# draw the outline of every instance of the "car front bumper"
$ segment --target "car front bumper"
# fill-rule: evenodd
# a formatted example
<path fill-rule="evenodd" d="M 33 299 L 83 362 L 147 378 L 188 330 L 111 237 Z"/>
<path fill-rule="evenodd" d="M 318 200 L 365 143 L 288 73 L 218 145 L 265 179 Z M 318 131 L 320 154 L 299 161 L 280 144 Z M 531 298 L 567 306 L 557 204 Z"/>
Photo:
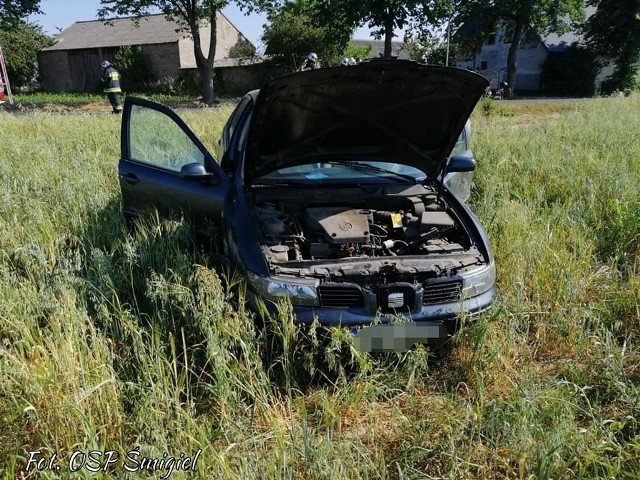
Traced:
<path fill-rule="evenodd" d="M 465 315 L 473 316 L 488 309 L 494 302 L 496 295 L 496 286 L 475 297 L 455 302 L 421 306 L 418 311 L 396 315 L 386 314 L 372 315 L 368 308 L 333 308 L 292 306 L 298 323 L 309 325 L 316 320 L 324 327 L 347 327 L 354 333 L 356 346 L 363 351 L 406 351 L 416 344 L 442 342 L 451 336 L 457 328 L 458 320 Z M 263 302 L 272 314 L 278 310 L 275 303 Z M 256 297 L 249 292 L 250 303 L 255 303 Z"/>
<path fill-rule="evenodd" d="M 403 313 L 395 315 L 389 314 L 372 315 L 371 311 L 366 307 L 356 308 L 335 308 L 292 306 L 298 322 L 310 325 L 316 318 L 322 326 L 341 326 L 346 327 L 370 325 L 376 317 L 380 323 L 385 324 L 395 321 L 401 318 L 417 322 L 425 321 L 453 319 L 465 314 L 475 314 L 487 309 L 493 304 L 496 294 L 496 290 L 495 287 L 477 296 L 467 299 L 453 302 L 430 305 L 421 305 L 418 310 L 410 313 Z"/>

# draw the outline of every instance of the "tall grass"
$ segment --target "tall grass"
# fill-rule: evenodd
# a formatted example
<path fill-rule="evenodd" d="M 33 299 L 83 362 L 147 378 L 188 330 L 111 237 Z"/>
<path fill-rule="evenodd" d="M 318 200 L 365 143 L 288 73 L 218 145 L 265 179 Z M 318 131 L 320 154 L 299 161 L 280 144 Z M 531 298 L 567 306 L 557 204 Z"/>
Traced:
<path fill-rule="evenodd" d="M 128 233 L 121 218 L 116 173 L 120 122 L 108 114 L 92 116 L 38 114 L 15 116 L 0 112 L 3 134 L 0 156 L 0 217 L 0 477 L 21 477 L 30 450 L 59 454 L 61 471 L 29 472 L 26 477 L 73 477 L 66 464 L 73 451 L 138 449 L 149 458 L 201 452 L 195 476 L 203 478 L 640 478 L 640 351 L 639 347 L 640 145 L 635 139 L 640 117 L 639 98 L 600 99 L 566 108 L 474 117 L 473 149 L 479 162 L 472 202 L 493 243 L 499 271 L 499 301 L 491 311 L 467 324 L 447 350 L 433 353 L 423 348 L 401 355 L 364 356 L 355 351 L 346 332 L 298 328 L 288 307 L 264 323 L 244 307 L 243 280 L 219 268 L 212 253 L 200 248 L 187 224 L 148 217 L 134 235 Z M 185 118 L 211 149 L 232 105 L 217 109 L 185 112 Z M 121 462 L 100 476 L 119 478 L 125 474 Z M 177 472 L 171 478 L 187 478 L 194 474 Z"/>

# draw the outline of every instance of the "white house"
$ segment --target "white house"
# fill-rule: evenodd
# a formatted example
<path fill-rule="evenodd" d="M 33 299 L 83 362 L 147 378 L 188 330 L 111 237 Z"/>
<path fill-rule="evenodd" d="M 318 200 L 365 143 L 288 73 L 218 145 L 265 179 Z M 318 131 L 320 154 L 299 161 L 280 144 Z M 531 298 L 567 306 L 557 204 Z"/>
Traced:
<path fill-rule="evenodd" d="M 516 89 L 520 91 L 538 92 L 541 88 L 542 67 L 550 52 L 563 52 L 575 43 L 581 44 L 583 36 L 575 30 L 562 34 L 549 33 L 542 36 L 523 40 L 517 52 L 516 62 L 517 66 L 515 82 Z M 507 59 L 512 37 L 505 25 L 499 25 L 485 40 L 482 46 L 469 58 L 457 58 L 457 66 L 477 70 L 491 80 L 492 87 L 496 87 L 500 81 L 507 79 Z M 604 78 L 610 74 L 610 69 L 604 69 L 596 79 L 596 86 Z M 587 7 L 585 13 L 588 18 L 596 11 L 595 7 Z M 473 29 L 473 24 L 467 27 Z"/>

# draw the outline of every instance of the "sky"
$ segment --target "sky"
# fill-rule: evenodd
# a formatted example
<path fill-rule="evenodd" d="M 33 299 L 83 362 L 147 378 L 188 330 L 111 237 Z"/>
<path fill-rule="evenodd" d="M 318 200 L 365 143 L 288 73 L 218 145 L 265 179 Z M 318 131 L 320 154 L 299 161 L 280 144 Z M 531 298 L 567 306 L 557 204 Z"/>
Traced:
<path fill-rule="evenodd" d="M 53 35 L 70 26 L 77 21 L 92 20 L 96 19 L 96 14 L 100 6 L 100 0 L 41 0 L 40 8 L 43 13 L 39 15 L 30 15 L 29 20 L 42 26 L 46 34 Z M 263 26 L 266 22 L 265 14 L 252 14 L 248 16 L 239 10 L 235 3 L 231 2 L 229 6 L 223 9 L 223 12 L 236 27 L 260 50 L 262 45 L 261 38 Z M 364 27 L 355 32 L 354 38 L 369 38 L 369 30 Z"/>

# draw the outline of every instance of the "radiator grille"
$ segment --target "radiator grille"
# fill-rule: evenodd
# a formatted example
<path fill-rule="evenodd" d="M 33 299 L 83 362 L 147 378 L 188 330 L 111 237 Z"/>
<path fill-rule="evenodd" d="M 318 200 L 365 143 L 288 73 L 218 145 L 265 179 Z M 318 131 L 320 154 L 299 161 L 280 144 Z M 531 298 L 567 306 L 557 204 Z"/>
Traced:
<path fill-rule="evenodd" d="M 461 297 L 462 287 L 462 280 L 451 281 L 427 283 L 423 285 L 424 290 L 423 297 L 423 305 L 428 305 L 458 301 Z"/>
<path fill-rule="evenodd" d="M 320 305 L 323 307 L 337 308 L 360 307 L 364 305 L 362 290 L 357 286 L 353 285 L 331 284 L 323 284 L 318 287 L 318 293 L 320 301 Z"/>

